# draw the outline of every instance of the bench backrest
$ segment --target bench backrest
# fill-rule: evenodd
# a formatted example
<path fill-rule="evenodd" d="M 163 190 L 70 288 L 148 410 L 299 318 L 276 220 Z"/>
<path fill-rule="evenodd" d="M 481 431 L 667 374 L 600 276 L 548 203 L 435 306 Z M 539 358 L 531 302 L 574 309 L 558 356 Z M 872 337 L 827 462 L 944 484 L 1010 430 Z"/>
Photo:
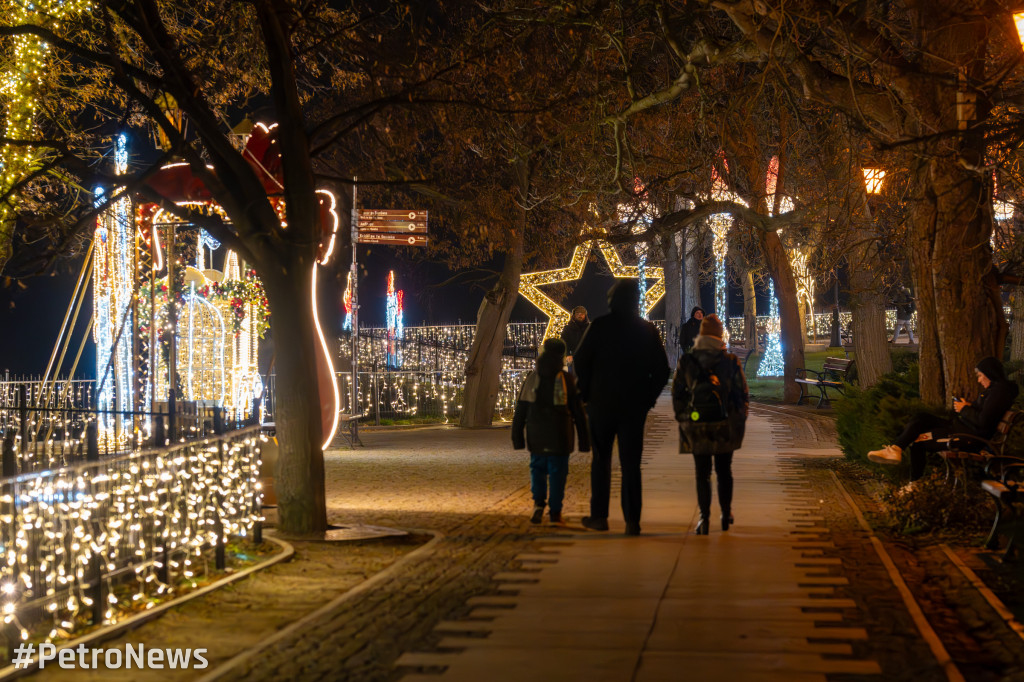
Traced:
<path fill-rule="evenodd" d="M 996 431 L 991 440 L 995 445 L 1002 446 L 1018 421 L 1024 416 L 1024 412 L 1011 409 L 1006 412 L 999 423 Z"/>
<path fill-rule="evenodd" d="M 728 352 L 732 353 L 742 360 L 749 356 L 753 350 L 742 346 L 731 346 L 728 348 Z"/>
<path fill-rule="evenodd" d="M 848 372 L 854 361 L 855 360 L 851 359 L 834 358 L 830 357 L 825 359 L 826 360 L 823 366 L 823 370 L 827 371 L 844 372 Z"/>

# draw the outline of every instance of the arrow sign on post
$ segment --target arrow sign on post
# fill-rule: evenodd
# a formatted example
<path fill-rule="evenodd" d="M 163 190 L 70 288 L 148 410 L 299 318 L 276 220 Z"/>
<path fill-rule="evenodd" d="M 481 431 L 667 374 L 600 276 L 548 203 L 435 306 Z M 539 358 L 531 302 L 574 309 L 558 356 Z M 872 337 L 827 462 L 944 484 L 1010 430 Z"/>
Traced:
<path fill-rule="evenodd" d="M 400 246 L 416 246 L 425 247 L 427 243 L 428 221 L 428 212 L 423 210 L 379 209 L 358 209 L 356 219 L 358 234 L 358 243 Z"/>
<path fill-rule="evenodd" d="M 384 232 L 366 232 L 360 231 L 358 238 L 358 243 L 363 244 L 392 245 L 390 246 L 414 246 L 425 247 L 427 244 L 427 234 L 416 234 Z"/>

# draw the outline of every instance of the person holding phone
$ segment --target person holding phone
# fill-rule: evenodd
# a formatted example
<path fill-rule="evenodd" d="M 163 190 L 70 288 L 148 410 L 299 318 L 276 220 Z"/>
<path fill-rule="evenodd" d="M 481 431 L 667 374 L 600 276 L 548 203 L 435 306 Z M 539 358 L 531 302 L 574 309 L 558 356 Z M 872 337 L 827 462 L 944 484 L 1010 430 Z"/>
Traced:
<path fill-rule="evenodd" d="M 994 435 L 1003 416 L 1012 406 L 1019 392 L 1017 384 L 1006 377 L 1001 361 L 993 357 L 987 357 L 980 361 L 976 367 L 977 380 L 983 390 L 974 402 L 958 397 L 953 398 L 953 415 L 946 417 L 926 413 L 915 416 L 907 425 L 893 444 L 868 453 L 867 458 L 874 463 L 894 465 L 901 463 L 904 450 L 909 448 L 912 481 L 918 480 L 924 473 L 928 453 L 945 451 L 950 448 L 949 437 L 954 434 L 968 434 L 988 440 Z M 956 444 L 957 449 L 969 451 L 980 450 L 981 443 L 965 440 Z"/>

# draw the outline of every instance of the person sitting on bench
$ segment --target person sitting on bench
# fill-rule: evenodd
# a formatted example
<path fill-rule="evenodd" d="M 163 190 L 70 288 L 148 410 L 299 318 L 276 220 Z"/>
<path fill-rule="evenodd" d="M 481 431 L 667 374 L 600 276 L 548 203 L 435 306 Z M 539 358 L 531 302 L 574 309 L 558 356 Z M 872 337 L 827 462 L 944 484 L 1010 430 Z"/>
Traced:
<path fill-rule="evenodd" d="M 1001 362 L 992 356 L 980 361 L 976 367 L 977 379 L 983 390 L 974 402 L 955 397 L 953 405 L 956 414 L 948 418 L 925 413 L 914 416 L 893 444 L 868 453 L 867 458 L 874 463 L 895 465 L 901 463 L 903 451 L 910 447 L 911 481 L 919 479 L 924 473 L 927 453 L 950 450 L 949 436 L 956 434 L 968 434 L 988 440 L 994 435 L 1003 416 L 1011 408 L 1019 390 L 1017 384 L 1006 377 Z M 979 451 L 982 444 L 964 439 L 955 443 L 956 448 L 969 451 Z"/>

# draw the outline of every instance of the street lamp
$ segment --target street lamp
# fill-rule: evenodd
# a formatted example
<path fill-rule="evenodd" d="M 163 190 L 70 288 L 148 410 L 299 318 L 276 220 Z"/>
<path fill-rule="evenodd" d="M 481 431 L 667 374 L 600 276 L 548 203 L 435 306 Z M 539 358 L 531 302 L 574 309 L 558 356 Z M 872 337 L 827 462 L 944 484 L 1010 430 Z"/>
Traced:
<path fill-rule="evenodd" d="M 886 171 L 882 169 L 874 168 L 863 168 L 862 170 L 865 180 L 866 190 L 868 194 L 879 194 L 881 191 Z"/>
<path fill-rule="evenodd" d="M 1023 49 L 1024 47 L 1024 9 L 1013 13 L 1012 15 L 1017 33 Z"/>

